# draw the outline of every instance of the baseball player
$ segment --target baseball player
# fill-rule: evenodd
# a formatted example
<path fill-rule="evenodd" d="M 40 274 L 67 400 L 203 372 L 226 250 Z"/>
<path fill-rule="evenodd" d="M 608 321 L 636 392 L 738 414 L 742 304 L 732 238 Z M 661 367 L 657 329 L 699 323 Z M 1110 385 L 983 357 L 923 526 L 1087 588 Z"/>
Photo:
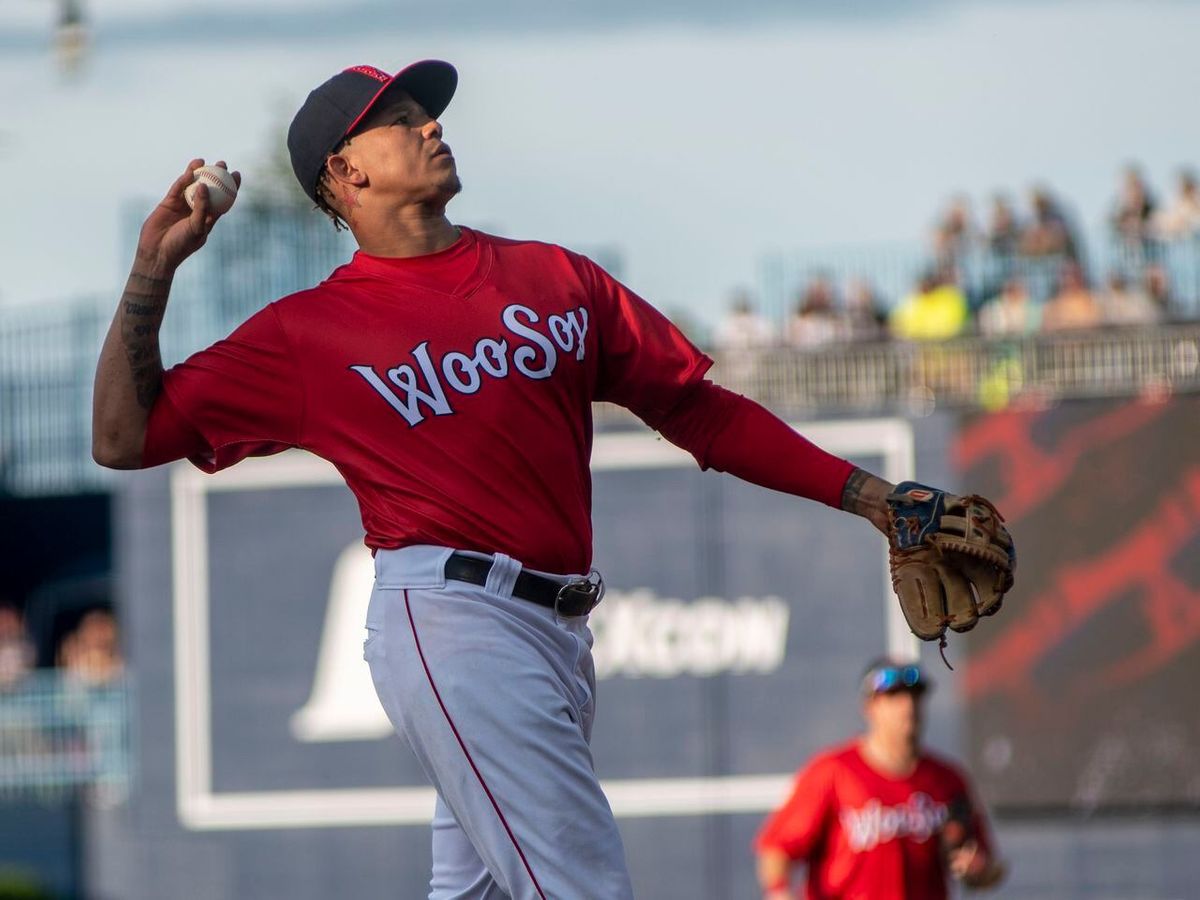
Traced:
<path fill-rule="evenodd" d="M 391 75 L 366 65 L 341 71 L 312 91 L 290 125 L 288 144 L 296 178 L 313 203 L 354 236 L 360 250 L 321 284 L 269 304 L 224 339 L 164 373 L 157 339 L 175 269 L 204 244 L 217 219 L 202 188 L 191 211 L 182 196 L 201 160 L 192 161 L 143 224 L 127 286 L 101 352 L 94 393 L 94 457 L 104 466 L 139 469 L 183 458 L 210 473 L 249 457 L 300 447 L 335 464 L 358 501 L 376 569 L 364 650 L 379 697 L 397 731 L 407 739 L 437 790 L 431 898 L 629 898 L 632 892 L 618 830 L 594 771 L 588 744 L 596 703 L 587 616 L 602 594 L 600 575 L 591 570 L 590 457 L 593 401 L 620 403 L 709 468 L 858 514 L 886 531 L 889 484 L 817 448 L 760 406 L 705 379 L 710 361 L 661 314 L 586 258 L 551 244 L 500 238 L 450 223 L 445 207 L 461 188 L 454 156 L 438 121 L 457 87 L 457 70 L 443 61 L 422 61 Z"/>
<path fill-rule="evenodd" d="M 947 897 L 946 873 L 970 887 L 991 887 L 1003 877 L 1004 869 L 995 857 L 983 808 L 973 800 L 965 777 L 956 767 L 921 748 L 922 702 L 930 683 L 918 665 L 883 658 L 870 664 L 861 685 L 866 732 L 858 739 L 819 754 L 799 772 L 789 799 L 767 819 L 756 840 L 759 878 L 765 900 L 787 900 L 792 897 L 792 869 L 798 862 L 807 864 L 807 900 L 838 900 L 856 898 L 907 900 L 940 900 Z"/>

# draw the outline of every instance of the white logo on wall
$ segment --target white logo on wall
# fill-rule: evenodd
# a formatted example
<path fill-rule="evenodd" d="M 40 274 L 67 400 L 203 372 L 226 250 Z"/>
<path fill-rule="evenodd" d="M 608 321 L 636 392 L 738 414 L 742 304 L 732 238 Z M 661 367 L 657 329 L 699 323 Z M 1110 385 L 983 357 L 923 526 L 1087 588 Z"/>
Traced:
<path fill-rule="evenodd" d="M 595 639 L 593 654 L 598 678 L 667 678 L 687 675 L 704 677 L 723 673 L 767 673 L 779 668 L 785 657 L 789 607 L 779 597 L 741 597 L 732 602 L 713 596 L 690 601 L 659 597 L 647 588 L 628 592 L 610 590 L 589 620 Z M 375 572 L 369 549 L 357 543 L 342 551 L 335 565 L 312 688 L 308 702 L 291 717 L 291 729 L 296 739 L 307 742 L 380 739 L 391 734 L 393 729 L 377 700 L 368 667 L 361 652 L 367 608 Z"/>
<path fill-rule="evenodd" d="M 740 597 L 734 603 L 718 597 L 706 597 L 687 603 L 677 599 L 661 598 L 646 588 L 629 592 L 609 591 L 589 620 L 595 639 L 593 654 L 598 679 L 615 676 L 668 678 L 681 675 L 710 676 L 721 672 L 764 673 L 778 669 L 785 655 L 789 607 L 779 597 Z"/>

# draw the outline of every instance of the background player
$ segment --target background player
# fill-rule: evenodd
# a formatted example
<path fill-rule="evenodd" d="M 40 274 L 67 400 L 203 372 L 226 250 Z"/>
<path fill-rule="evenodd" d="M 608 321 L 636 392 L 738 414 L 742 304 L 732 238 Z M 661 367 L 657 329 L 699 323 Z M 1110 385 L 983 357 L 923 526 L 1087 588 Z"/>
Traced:
<path fill-rule="evenodd" d="M 391 76 L 367 65 L 350 68 L 315 88 L 295 117 L 287 136 L 294 172 L 310 200 L 353 233 L 360 251 L 319 286 L 271 303 L 223 340 L 164 373 L 157 340 L 175 270 L 204 243 L 215 222 L 203 190 L 193 211 L 181 196 L 202 160 L 193 160 L 143 225 L 127 287 L 101 352 L 94 394 L 93 454 L 104 466 L 148 467 L 184 457 L 211 473 L 249 457 L 300 447 L 334 463 L 357 499 L 376 567 L 365 652 L 381 703 L 436 787 L 432 897 L 632 897 L 619 832 L 593 769 L 589 747 L 595 688 L 586 615 L 599 599 L 600 581 L 591 571 L 590 478 L 591 404 L 600 399 L 624 405 L 707 467 L 856 513 L 886 532 L 889 484 L 815 447 L 763 408 L 704 379 L 711 362 L 659 313 L 584 257 L 551 245 L 497 238 L 449 222 L 445 206 L 462 189 L 454 157 L 437 120 L 456 90 L 457 72 L 445 62 L 424 61 Z"/>
<path fill-rule="evenodd" d="M 789 900 L 793 866 L 807 864 L 807 899 L 818 900 L 837 898 L 896 898 L 906 900 L 938 900 L 947 896 L 946 872 L 972 888 L 996 885 L 1005 872 L 995 856 L 984 813 L 958 769 L 920 747 L 923 701 L 930 684 L 919 666 L 884 658 L 871 663 L 862 680 L 863 714 L 867 727 L 865 733 L 851 742 L 820 753 L 800 770 L 788 801 L 767 819 L 756 840 L 759 880 L 766 900 Z"/>

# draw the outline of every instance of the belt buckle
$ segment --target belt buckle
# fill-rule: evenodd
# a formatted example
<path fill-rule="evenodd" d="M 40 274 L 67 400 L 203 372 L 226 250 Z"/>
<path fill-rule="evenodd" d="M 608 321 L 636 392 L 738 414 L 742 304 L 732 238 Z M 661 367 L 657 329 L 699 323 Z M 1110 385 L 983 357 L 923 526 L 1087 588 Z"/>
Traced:
<path fill-rule="evenodd" d="M 604 594 L 604 584 L 599 572 L 593 569 L 585 579 L 568 582 L 560 587 L 555 597 L 554 610 L 556 617 L 568 617 L 560 612 L 560 604 L 565 600 L 569 599 L 582 598 L 586 604 L 586 608 L 582 612 L 572 613 L 569 617 L 588 615 L 598 605 Z"/>

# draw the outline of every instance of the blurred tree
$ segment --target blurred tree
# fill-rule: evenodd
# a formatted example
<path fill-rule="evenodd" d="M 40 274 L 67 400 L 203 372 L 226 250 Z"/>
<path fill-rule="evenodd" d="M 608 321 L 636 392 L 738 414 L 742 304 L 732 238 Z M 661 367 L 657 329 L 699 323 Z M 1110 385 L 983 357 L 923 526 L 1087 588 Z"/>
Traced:
<path fill-rule="evenodd" d="M 692 311 L 676 306 L 663 310 L 666 316 L 690 341 L 702 348 L 708 346 L 710 336 L 707 329 Z"/>
<path fill-rule="evenodd" d="M 0 869 L 0 900 L 54 900 L 53 895 L 43 887 L 34 877 L 14 868 Z"/>
<path fill-rule="evenodd" d="M 293 114 L 300 104 L 293 97 L 281 94 L 273 99 L 271 105 L 273 109 L 262 159 L 253 168 L 254 177 L 247 180 L 243 199 L 244 205 L 259 208 L 268 207 L 274 210 L 311 211 L 315 206 L 298 186 L 292 168 L 286 141 L 286 134 Z"/>

